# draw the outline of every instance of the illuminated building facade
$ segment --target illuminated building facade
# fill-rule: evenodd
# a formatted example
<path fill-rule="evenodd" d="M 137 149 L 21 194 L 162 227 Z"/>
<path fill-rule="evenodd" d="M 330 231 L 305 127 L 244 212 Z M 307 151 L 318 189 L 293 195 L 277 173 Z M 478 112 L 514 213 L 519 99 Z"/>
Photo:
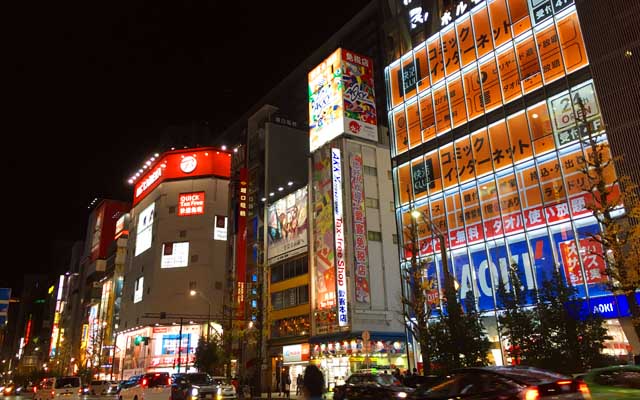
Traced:
<path fill-rule="evenodd" d="M 584 190 L 586 183 L 581 169 L 590 153 L 580 139 L 590 131 L 604 144 L 608 143 L 597 94 L 598 86 L 593 80 L 578 13 L 572 0 L 552 1 L 522 0 L 472 0 L 455 2 L 428 17 L 436 20 L 439 31 L 432 31 L 410 51 L 389 65 L 386 70 L 388 112 L 392 142 L 392 157 L 397 225 L 401 236 L 400 250 L 406 263 L 410 257 L 408 228 L 412 223 L 412 211 L 419 210 L 441 231 L 446 233 L 447 255 L 462 298 L 472 295 L 482 315 L 489 338 L 493 343 L 491 361 L 499 365 L 509 362 L 498 334 L 496 312 L 500 307 L 496 294 L 499 280 L 509 285 L 506 275 L 508 266 L 517 264 L 528 296 L 533 305 L 533 291 L 558 268 L 566 282 L 571 282 L 592 311 L 607 319 L 607 327 L 614 338 L 606 352 L 618 355 L 626 354 L 636 339 L 624 324 L 630 312 L 625 299 L 613 296 L 607 289 L 604 261 L 592 253 L 602 252 L 602 248 L 588 236 L 601 230 L 587 208 L 591 198 Z M 433 307 L 440 306 L 443 280 L 439 243 L 428 223 L 418 220 L 419 256 L 427 261 L 426 275 L 431 285 L 429 297 Z M 611 184 L 616 177 L 612 165 L 606 173 Z M 580 123 L 584 116 L 590 128 Z"/>

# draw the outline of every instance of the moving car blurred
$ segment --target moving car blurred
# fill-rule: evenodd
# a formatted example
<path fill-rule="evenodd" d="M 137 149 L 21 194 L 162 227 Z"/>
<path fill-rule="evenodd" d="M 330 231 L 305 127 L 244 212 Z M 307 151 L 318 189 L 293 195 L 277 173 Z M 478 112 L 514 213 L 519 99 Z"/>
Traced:
<path fill-rule="evenodd" d="M 616 366 L 594 369 L 578 377 L 586 382 L 590 390 L 594 400 L 599 399 L 615 400 L 622 399 L 640 399 L 640 366 L 626 365 Z"/>
<path fill-rule="evenodd" d="M 118 396 L 119 400 L 167 400 L 171 399 L 172 385 L 171 378 L 167 372 L 157 372 L 134 376 L 125 383 L 121 388 Z"/>
<path fill-rule="evenodd" d="M 374 399 L 378 400 L 393 399 L 404 399 L 415 390 L 405 386 L 393 376 L 389 374 L 380 374 L 369 372 L 357 372 L 348 377 L 344 385 L 335 386 L 333 396 L 333 400 L 365 399 Z"/>
<path fill-rule="evenodd" d="M 220 400 L 221 399 L 232 399 L 237 397 L 235 386 L 225 377 L 219 376 L 214 376 L 213 380 L 216 386 L 216 399 Z"/>
<path fill-rule="evenodd" d="M 446 399 L 493 400 L 497 399 L 508 400 L 591 400 L 588 386 L 583 382 L 557 373 L 530 367 L 506 366 L 504 367 L 486 367 L 461 369 L 448 376 L 444 381 L 430 388 L 419 388 L 410 396 L 412 400 L 442 400 Z"/>
<path fill-rule="evenodd" d="M 47 378 L 42 381 L 34 396 L 34 400 L 51 400 L 57 397 L 65 397 L 65 399 L 74 400 L 80 400 L 82 393 L 82 386 L 80 378 L 76 376 L 68 376 L 62 377 Z"/>
<path fill-rule="evenodd" d="M 172 375 L 173 382 L 172 387 L 172 400 L 184 400 L 207 399 L 214 399 L 216 394 L 217 387 L 213 379 L 207 373 L 181 373 Z"/>
<path fill-rule="evenodd" d="M 15 392 L 16 388 L 15 384 L 7 384 L 2 390 L 2 395 L 5 396 L 11 396 L 15 395 Z"/>

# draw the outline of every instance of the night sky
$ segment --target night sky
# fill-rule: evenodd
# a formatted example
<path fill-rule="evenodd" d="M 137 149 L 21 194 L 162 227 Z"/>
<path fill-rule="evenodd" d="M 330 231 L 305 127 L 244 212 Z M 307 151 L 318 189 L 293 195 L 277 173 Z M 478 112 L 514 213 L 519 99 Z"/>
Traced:
<path fill-rule="evenodd" d="M 2 198 L 4 237 L 9 239 L 5 247 L 0 285 L 19 287 L 24 273 L 53 271 L 55 249 L 64 249 L 64 242 L 84 238 L 89 204 L 94 197 L 131 200 L 131 189 L 126 180 L 150 154 L 186 144 L 171 139 L 169 126 L 209 127 L 211 141 L 369 2 L 364 0 L 308 2 L 304 1 L 131 1 L 116 2 L 72 1 L 50 2 L 17 2 L 4 12 L 3 81 L 4 114 L 8 120 L 3 133 L 5 183 Z"/>

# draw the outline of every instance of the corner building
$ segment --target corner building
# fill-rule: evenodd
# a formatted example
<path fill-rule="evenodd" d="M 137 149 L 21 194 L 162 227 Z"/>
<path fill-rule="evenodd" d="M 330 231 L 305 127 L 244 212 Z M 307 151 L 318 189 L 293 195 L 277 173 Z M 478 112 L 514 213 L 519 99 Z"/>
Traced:
<path fill-rule="evenodd" d="M 573 1 L 500 0 L 486 1 L 456 1 L 450 9 L 442 9 L 428 18 L 436 18 L 440 30 L 424 35 L 427 39 L 387 67 L 385 73 L 392 144 L 392 158 L 397 226 L 402 238 L 399 249 L 406 264 L 410 259 L 408 229 L 412 222 L 411 210 L 423 211 L 447 237 L 447 252 L 452 272 L 459 285 L 459 297 L 473 295 L 493 346 L 489 359 L 496 365 L 509 364 L 497 327 L 497 289 L 500 279 L 508 286 L 507 267 L 517 263 L 529 296 L 558 267 L 566 282 L 570 282 L 588 302 L 589 310 L 602 316 L 613 339 L 607 345 L 606 353 L 625 357 L 638 342 L 628 322 L 629 309 L 625 299 L 614 296 L 608 291 L 603 259 L 593 255 L 603 249 L 588 237 L 601 229 L 586 207 L 591 196 L 583 190 L 587 182 L 581 170 L 589 153 L 580 140 L 588 130 L 575 121 L 581 116 L 577 102 L 580 98 L 585 106 L 587 121 L 601 143 L 608 144 L 598 101 L 598 84 L 593 81 L 579 17 Z M 439 307 L 442 297 L 443 277 L 438 239 L 427 225 L 419 222 L 419 256 L 428 260 L 426 274 L 430 283 L 429 298 L 433 307 Z M 608 173 L 611 184 L 616 180 L 613 165 Z"/>
<path fill-rule="evenodd" d="M 224 321 L 223 309 L 225 286 L 226 227 L 231 154 L 213 147 L 200 147 L 166 152 L 151 158 L 134 186 L 133 206 L 130 212 L 130 229 L 126 262 L 124 268 L 124 280 L 119 328 L 116 334 L 117 360 L 120 379 L 148 371 L 186 372 L 192 370 L 198 338 L 218 329 Z M 194 289 L 198 295 L 189 294 Z M 208 321 L 212 328 L 206 329 Z M 142 341 L 136 337 L 148 338 Z"/>

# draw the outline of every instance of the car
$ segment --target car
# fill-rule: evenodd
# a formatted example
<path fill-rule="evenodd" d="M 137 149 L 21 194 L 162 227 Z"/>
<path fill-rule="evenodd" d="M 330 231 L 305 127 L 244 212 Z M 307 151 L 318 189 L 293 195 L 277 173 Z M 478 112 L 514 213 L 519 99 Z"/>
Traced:
<path fill-rule="evenodd" d="M 237 397 L 236 387 L 232 384 L 228 378 L 221 376 L 214 376 L 213 379 L 217 388 L 216 395 L 216 399 L 220 400 L 221 399 L 232 399 Z"/>
<path fill-rule="evenodd" d="M 172 400 L 184 400 L 207 399 L 212 399 L 216 398 L 218 386 L 211 376 L 206 373 L 183 373 L 171 375 L 173 379 L 172 392 Z"/>
<path fill-rule="evenodd" d="M 14 384 L 10 384 L 5 386 L 4 387 L 2 390 L 2 395 L 5 396 L 11 396 L 15 395 L 16 391 L 16 385 Z"/>
<path fill-rule="evenodd" d="M 510 366 L 484 367 L 459 369 L 447 376 L 442 382 L 430 388 L 419 388 L 409 396 L 409 400 L 443 400 L 447 399 L 490 400 L 498 399 L 513 400 L 549 400 L 554 399 L 561 400 L 590 400 L 591 396 L 587 386 L 584 382 L 553 372 L 532 367 Z"/>
<path fill-rule="evenodd" d="M 132 377 L 122 386 L 118 395 L 118 400 L 170 400 L 172 393 L 172 383 L 171 378 L 167 372 L 156 372 L 154 373 L 148 373 L 141 375 L 137 375 Z"/>
<path fill-rule="evenodd" d="M 378 400 L 391 399 L 404 399 L 415 390 L 405 386 L 397 379 L 393 375 L 387 374 L 380 374 L 372 372 L 356 372 L 347 379 L 344 385 L 339 385 L 334 388 L 333 399 L 338 400 L 363 399 L 374 399 Z"/>
<path fill-rule="evenodd" d="M 582 379 L 588 386 L 591 392 L 593 399 L 605 399 L 609 400 L 628 399 L 640 399 L 640 366 L 628 365 L 622 365 L 595 369 L 591 370 L 585 374 L 579 376 L 578 379 Z"/>
<path fill-rule="evenodd" d="M 404 385 L 415 389 L 419 387 L 424 389 L 425 388 L 429 388 L 441 382 L 445 377 L 438 375 L 409 375 L 411 376 L 404 377 L 403 381 L 402 381 Z"/>
<path fill-rule="evenodd" d="M 107 390 L 111 385 L 111 382 L 106 380 L 94 380 L 89 383 L 89 393 L 92 395 L 101 395 L 106 394 Z"/>
<path fill-rule="evenodd" d="M 82 388 L 81 379 L 76 376 L 62 376 L 64 377 L 45 378 L 40 384 L 38 389 L 34 395 L 34 400 L 52 400 L 58 397 L 63 397 L 70 400 L 80 400 L 82 393 Z"/>

